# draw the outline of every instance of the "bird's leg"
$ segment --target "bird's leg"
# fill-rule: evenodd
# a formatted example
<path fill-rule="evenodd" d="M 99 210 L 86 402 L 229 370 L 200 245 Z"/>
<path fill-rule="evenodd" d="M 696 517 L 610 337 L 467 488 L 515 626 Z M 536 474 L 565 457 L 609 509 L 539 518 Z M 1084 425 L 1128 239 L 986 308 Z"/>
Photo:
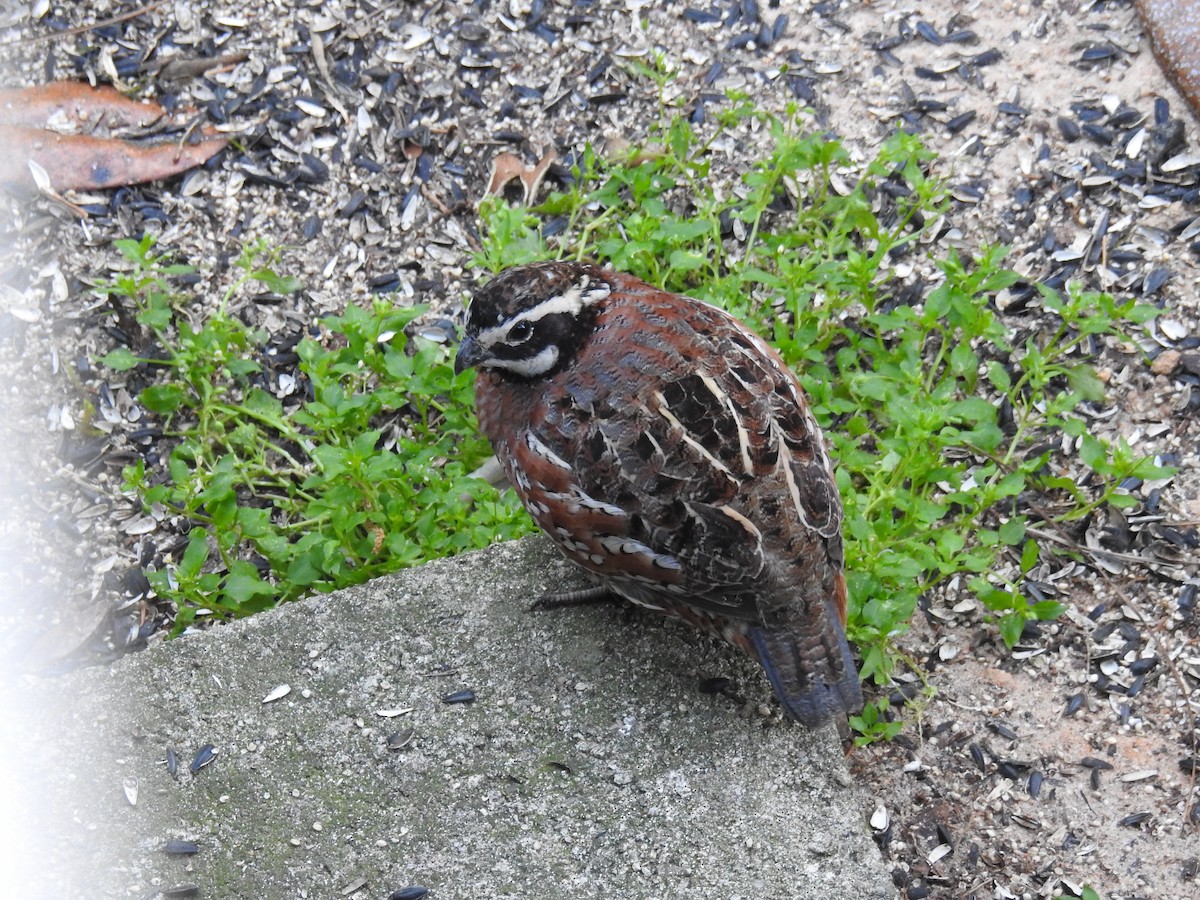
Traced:
<path fill-rule="evenodd" d="M 619 601 L 620 597 L 602 585 L 593 587 L 557 593 L 547 593 L 536 599 L 530 606 L 530 611 L 556 609 L 605 602 Z"/>

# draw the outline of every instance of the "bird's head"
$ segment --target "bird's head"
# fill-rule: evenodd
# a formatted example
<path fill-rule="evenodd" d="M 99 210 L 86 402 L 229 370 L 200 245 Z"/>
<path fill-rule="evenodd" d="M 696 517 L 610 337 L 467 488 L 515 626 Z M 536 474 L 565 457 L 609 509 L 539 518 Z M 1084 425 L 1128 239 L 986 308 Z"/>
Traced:
<path fill-rule="evenodd" d="M 455 360 L 456 373 L 472 367 L 527 379 L 543 376 L 553 371 L 575 352 L 592 328 L 597 306 L 610 295 L 611 288 L 602 269 L 586 263 L 551 261 L 520 266 L 506 270 L 479 289 L 470 303 L 465 333 Z"/>

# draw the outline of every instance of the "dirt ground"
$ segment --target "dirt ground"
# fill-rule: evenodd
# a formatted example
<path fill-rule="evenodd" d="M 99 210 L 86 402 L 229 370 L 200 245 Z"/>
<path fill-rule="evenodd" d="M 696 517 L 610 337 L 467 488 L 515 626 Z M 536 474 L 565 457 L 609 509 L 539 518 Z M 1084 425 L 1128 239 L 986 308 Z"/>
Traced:
<path fill-rule="evenodd" d="M 876 803 L 865 811 L 906 898 L 1081 896 L 1085 884 L 1111 900 L 1199 894 L 1200 623 L 1196 614 L 1200 368 L 1199 196 L 1200 126 L 1158 69 L 1129 2 L 722 3 L 564 2 L 307 3 L 288 0 L 206 3 L 172 0 L 123 21 L 41 41 L 39 36 L 129 13 L 133 5 L 33 3 L 0 11 L 0 63 L 10 85 L 79 77 L 120 84 L 190 108 L 237 139 L 207 167 L 164 182 L 70 198 L 91 213 L 85 221 L 61 203 L 17 191 L 3 196 L 5 246 L 0 259 L 0 366 L 9 387 L 0 393 L 0 480 L 6 487 L 0 542 L 8 590 L 0 611 L 0 651 L 13 673 L 93 661 L 145 638 L 138 566 L 179 546 L 175 533 L 138 533 L 134 505 L 118 491 L 121 466 L 141 453 L 128 387 L 89 362 L 116 346 L 112 320 L 87 286 L 119 263 L 111 241 L 149 231 L 197 267 L 196 309 L 212 304 L 228 282 L 229 259 L 250 239 L 288 247 L 284 267 L 307 284 L 296 306 L 245 305 L 240 311 L 275 334 L 293 333 L 326 312 L 365 302 L 381 284 L 457 317 L 476 275 L 465 268 L 491 159 L 504 150 L 526 158 L 642 139 L 660 112 L 655 89 L 629 66 L 659 53 L 678 74 L 664 100 L 680 110 L 719 109 L 725 90 L 744 90 L 768 111 L 803 102 L 863 160 L 898 126 L 918 130 L 959 199 L 944 237 L 970 249 L 994 241 L 1012 245 L 1010 264 L 1031 281 L 1061 277 L 1161 305 L 1161 322 L 1135 346 L 1106 348 L 1099 362 L 1110 387 L 1109 407 L 1094 416 L 1095 432 L 1173 461 L 1180 471 L 1129 517 L 1093 523 L 1074 561 L 1043 574 L 1071 611 L 1008 653 L 976 607 L 950 585 L 927 599 L 901 649 L 926 666 L 936 695 L 897 742 L 852 751 L 849 766 Z M 715 149 L 714 178 L 730 178 L 764 138 L 747 127 Z M 236 59 L 202 74 L 168 80 L 159 62 L 234 54 Z M 98 437 L 81 427 L 92 409 L 117 411 Z M 1170 139 L 1175 168 L 1150 159 Z M 416 143 L 426 163 L 402 152 Z"/>

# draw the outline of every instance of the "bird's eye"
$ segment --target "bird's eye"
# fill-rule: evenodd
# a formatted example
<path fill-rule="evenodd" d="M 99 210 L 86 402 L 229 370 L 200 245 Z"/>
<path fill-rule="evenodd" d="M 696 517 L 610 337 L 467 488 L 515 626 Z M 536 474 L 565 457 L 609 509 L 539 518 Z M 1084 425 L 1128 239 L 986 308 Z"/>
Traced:
<path fill-rule="evenodd" d="M 521 320 L 514 324 L 507 333 L 507 339 L 509 343 L 515 344 L 522 343 L 530 338 L 533 333 L 533 325 L 527 320 Z"/>

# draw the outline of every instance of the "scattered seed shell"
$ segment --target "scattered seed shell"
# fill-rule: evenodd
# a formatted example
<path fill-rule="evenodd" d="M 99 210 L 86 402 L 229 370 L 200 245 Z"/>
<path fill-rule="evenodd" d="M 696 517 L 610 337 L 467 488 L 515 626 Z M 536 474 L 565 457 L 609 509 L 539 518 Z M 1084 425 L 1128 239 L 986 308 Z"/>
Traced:
<path fill-rule="evenodd" d="M 407 746 L 411 741 L 415 732 L 413 728 L 407 728 L 400 731 L 394 732 L 387 737 L 387 748 L 390 750 L 400 750 Z"/>
<path fill-rule="evenodd" d="M 1157 770 L 1145 769 L 1147 770 L 1138 770 L 1121 776 L 1121 781 L 1131 783 L 1156 778 L 1158 774 Z"/>
<path fill-rule="evenodd" d="M 286 696 L 290 693 L 291 689 L 290 685 L 286 684 L 280 684 L 269 692 L 261 701 L 264 704 L 268 704 L 278 700 Z"/>
<path fill-rule="evenodd" d="M 190 770 L 194 775 L 213 762 L 217 756 L 219 752 L 212 744 L 204 744 L 196 753 L 190 765 Z"/>
<path fill-rule="evenodd" d="M 890 817 L 886 808 L 882 805 L 878 805 L 872 814 L 870 820 L 870 824 L 873 829 L 877 831 L 884 831 L 888 826 L 890 821 Z"/>

